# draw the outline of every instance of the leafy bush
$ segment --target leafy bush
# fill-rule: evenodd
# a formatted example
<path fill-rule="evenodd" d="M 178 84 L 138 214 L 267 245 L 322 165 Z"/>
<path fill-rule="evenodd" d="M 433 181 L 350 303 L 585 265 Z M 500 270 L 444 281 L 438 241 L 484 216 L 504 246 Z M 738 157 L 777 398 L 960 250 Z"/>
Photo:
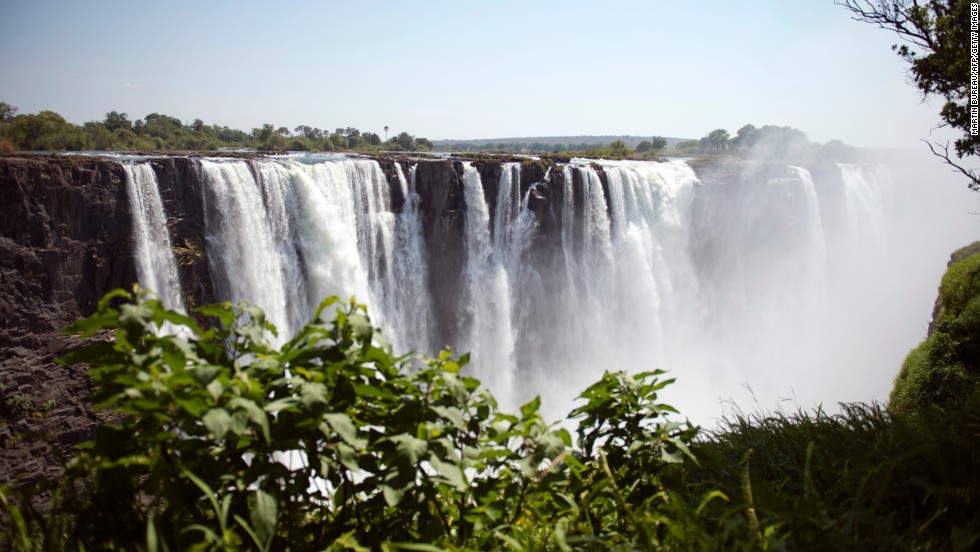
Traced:
<path fill-rule="evenodd" d="M 567 430 L 547 425 L 538 413 L 538 399 L 522 406 L 518 415 L 499 412 L 492 396 L 460 371 L 468 357 L 453 360 L 447 351 L 432 359 L 393 357 L 362 307 L 327 298 L 311 323 L 277 351 L 266 338 L 275 331 L 258 308 L 225 304 L 197 309 L 216 324 L 202 329 L 189 317 L 165 310 L 157 299 L 118 290 L 103 298 L 96 313 L 71 328 L 87 338 L 111 329 L 114 341 L 98 341 L 65 357 L 65 362 L 90 364 L 97 389 L 92 400 L 123 415 L 117 425 L 99 426 L 96 436 L 67 467 L 45 515 L 31 509 L 29 497 L 10 499 L 17 531 L 7 536 L 22 549 L 269 549 L 313 550 L 355 548 L 465 549 L 603 547 L 612 542 L 626 549 L 657 547 L 673 539 L 657 509 L 684 509 L 684 501 L 666 495 L 657 483 L 660 468 L 680 460 L 695 429 L 666 422 L 661 415 L 673 409 L 656 403 L 657 372 L 638 375 L 608 374 L 582 396 L 589 402 L 574 413 L 584 421 L 577 450 Z"/>

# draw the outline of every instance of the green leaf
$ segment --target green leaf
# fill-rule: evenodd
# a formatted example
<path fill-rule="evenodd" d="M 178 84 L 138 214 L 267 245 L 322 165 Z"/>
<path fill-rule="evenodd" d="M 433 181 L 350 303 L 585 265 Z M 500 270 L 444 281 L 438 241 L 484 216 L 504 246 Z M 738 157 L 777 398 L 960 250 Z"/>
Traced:
<path fill-rule="evenodd" d="M 343 550 L 352 550 L 355 552 L 371 552 L 370 549 L 363 546 L 358 542 L 354 536 L 354 530 L 348 531 L 350 532 L 345 533 L 335 540 L 333 544 L 335 546 L 341 546 Z M 334 296 L 329 299 L 336 299 Z"/>
<path fill-rule="evenodd" d="M 148 517 L 146 534 L 147 552 L 158 552 L 159 539 L 157 533 L 155 522 L 152 513 Z"/>
<path fill-rule="evenodd" d="M 128 356 L 117 350 L 113 343 L 100 342 L 92 344 L 71 352 L 57 359 L 59 364 L 76 364 L 81 363 L 97 365 L 116 364 L 121 364 L 128 361 Z"/>
<path fill-rule="evenodd" d="M 217 402 L 225 390 L 224 386 L 219 379 L 215 379 L 209 383 L 206 388 L 208 392 L 214 401 Z"/>
<path fill-rule="evenodd" d="M 396 449 L 399 455 L 413 464 L 419 462 L 428 449 L 427 443 L 408 434 L 402 434 L 391 437 L 391 441 L 398 443 Z"/>
<path fill-rule="evenodd" d="M 327 403 L 327 388 L 324 384 L 316 382 L 304 382 L 300 387 L 301 402 L 304 407 L 308 409 L 314 405 L 320 403 Z"/>
<path fill-rule="evenodd" d="M 356 472 L 360 470 L 360 467 L 357 461 L 357 455 L 355 449 L 345 443 L 338 443 L 337 446 L 338 458 L 341 464 L 349 470 Z"/>
<path fill-rule="evenodd" d="M 275 530 L 277 524 L 278 512 L 276 499 L 269 494 L 260 489 L 256 491 L 255 500 L 250 513 L 251 524 L 262 544 L 266 546 L 275 534 Z"/>
<path fill-rule="evenodd" d="M 355 312 L 348 317 L 348 322 L 355 338 L 361 341 L 370 341 L 374 331 L 374 329 L 366 315 L 360 312 Z"/>
<path fill-rule="evenodd" d="M 229 407 L 235 409 L 241 409 L 245 411 L 249 420 L 258 425 L 266 442 L 270 442 L 271 438 L 268 417 L 265 411 L 257 405 L 254 401 L 241 397 L 237 397 L 228 402 Z"/>
<path fill-rule="evenodd" d="M 457 465 L 443 461 L 432 455 L 429 460 L 433 467 L 455 487 L 460 492 L 467 490 L 467 484 L 462 469 Z"/>
<path fill-rule="evenodd" d="M 183 397 L 185 396 L 175 396 L 175 401 L 189 414 L 193 417 L 199 417 L 204 413 L 207 408 L 207 405 L 203 398 L 199 396 Z"/>
<path fill-rule="evenodd" d="M 522 416 L 525 420 L 534 416 L 538 411 L 540 407 L 541 401 L 540 394 L 532 400 L 525 404 L 521 406 L 521 412 Z"/>
<path fill-rule="evenodd" d="M 203 423 L 210 433 L 214 435 L 217 440 L 222 440 L 232 426 L 232 416 L 224 408 L 215 408 L 207 411 L 202 418 Z"/>
<path fill-rule="evenodd" d="M 271 413 L 285 410 L 298 405 L 300 401 L 293 397 L 285 397 L 283 398 L 277 399 L 265 405 L 264 410 Z"/>
<path fill-rule="evenodd" d="M 358 432 L 356 428 L 348 415 L 341 413 L 328 413 L 323 415 L 325 420 L 330 426 L 345 442 L 354 447 L 361 447 L 365 446 L 365 442 L 358 438 Z"/>
<path fill-rule="evenodd" d="M 661 450 L 661 456 L 662 460 L 668 463 L 674 463 L 674 464 L 683 462 L 683 455 L 680 451 L 668 452 L 665 448 Z"/>
<path fill-rule="evenodd" d="M 408 486 L 395 486 L 386 482 L 380 485 L 382 489 L 383 496 L 387 504 L 393 507 L 398 505 L 401 501 L 405 492 L 408 488 Z"/>
<path fill-rule="evenodd" d="M 458 429 L 465 431 L 466 427 L 465 421 L 462 413 L 459 408 L 454 407 L 432 406 L 431 409 L 443 419 L 452 423 L 452 425 Z"/>

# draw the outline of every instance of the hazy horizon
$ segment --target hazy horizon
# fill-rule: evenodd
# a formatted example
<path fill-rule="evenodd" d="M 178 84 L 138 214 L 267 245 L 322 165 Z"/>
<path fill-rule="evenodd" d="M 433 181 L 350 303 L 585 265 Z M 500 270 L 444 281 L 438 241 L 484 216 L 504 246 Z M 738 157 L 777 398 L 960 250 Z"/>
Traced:
<path fill-rule="evenodd" d="M 0 99 L 28 114 L 50 108 L 76 124 L 102 119 L 107 111 L 126 112 L 132 120 L 154 112 L 247 130 L 268 123 L 292 129 L 302 124 L 328 129 L 353 126 L 364 132 L 406 132 L 433 140 L 531 136 L 612 135 L 699 137 L 718 127 L 733 133 L 744 124 L 793 126 L 821 144 L 835 138 L 858 147 L 921 147 L 938 121 L 939 102 L 925 104 L 907 80 L 905 64 L 890 50 L 896 35 L 856 21 L 831 0 L 742 4 L 613 1 L 598 8 L 583 2 L 526 4 L 509 1 L 483 5 L 442 2 L 390 5 L 300 1 L 272 9 L 256 2 L 216 3 L 29 2 L 14 0 L 0 6 Z"/>

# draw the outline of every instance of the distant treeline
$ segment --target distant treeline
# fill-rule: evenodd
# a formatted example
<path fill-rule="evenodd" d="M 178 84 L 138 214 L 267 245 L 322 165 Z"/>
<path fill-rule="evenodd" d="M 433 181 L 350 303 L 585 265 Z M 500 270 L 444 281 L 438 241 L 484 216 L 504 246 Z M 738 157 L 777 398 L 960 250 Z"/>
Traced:
<path fill-rule="evenodd" d="M 384 127 L 385 139 L 375 133 L 361 131 L 354 127 L 338 128 L 331 132 L 302 124 L 292 129 L 266 124 L 249 132 L 218 125 L 208 125 L 198 118 L 186 124 L 172 116 L 154 113 L 132 121 L 125 112 L 110 111 L 102 121 L 90 121 L 79 126 L 69 122 L 56 112 L 43 110 L 36 114 L 17 114 L 17 108 L 0 101 L 0 152 L 85 150 L 108 151 L 252 149 L 278 151 L 442 151 L 516 153 L 554 153 L 593 158 L 634 159 L 705 155 L 732 155 L 776 159 L 822 159 L 845 161 L 853 157 L 854 149 L 835 139 L 823 145 L 811 143 L 802 131 L 789 127 L 744 125 L 733 137 L 725 129 L 716 129 L 699 139 L 682 139 L 653 136 L 648 139 L 631 136 L 615 137 L 578 136 L 576 142 L 547 142 L 542 137 L 529 142 L 513 138 L 485 142 L 446 140 L 435 142 L 403 132 L 388 138 L 389 127 Z M 618 138 L 606 143 L 601 140 L 605 138 Z"/>
<path fill-rule="evenodd" d="M 845 162 L 853 157 L 855 149 L 838 140 L 832 140 L 823 145 L 810 142 L 803 131 L 794 128 L 769 125 L 758 128 L 748 123 L 738 130 L 733 137 L 726 129 L 715 129 L 699 139 L 682 139 L 657 136 L 646 138 L 623 136 L 607 142 L 600 141 L 602 137 L 575 137 L 583 140 L 579 142 L 566 141 L 568 137 L 556 137 L 551 141 L 541 138 L 524 141 L 515 138 L 484 141 L 476 140 L 466 141 L 446 140 L 434 142 L 435 148 L 441 151 L 476 151 L 538 154 L 543 153 L 576 155 L 592 158 L 647 159 L 677 156 L 688 157 L 702 155 L 730 155 L 771 159 L 831 159 Z"/>
<path fill-rule="evenodd" d="M 370 151 L 376 150 L 427 151 L 433 148 L 431 141 L 403 132 L 384 141 L 377 133 L 362 132 L 352 127 L 338 128 L 332 132 L 303 124 L 292 129 L 265 124 L 248 132 L 223 126 L 205 124 L 200 118 L 186 124 L 178 118 L 153 112 L 141 119 L 131 120 L 126 113 L 111 111 L 100 121 L 89 121 L 80 126 L 67 121 L 59 114 L 52 111 L 41 111 L 36 114 L 17 114 L 18 109 L 4 102 L 0 102 L 0 152 L 86 150 L 107 151 L 252 149 L 282 151 L 343 151 L 347 150 Z M 383 129 L 387 136 L 388 126 Z"/>

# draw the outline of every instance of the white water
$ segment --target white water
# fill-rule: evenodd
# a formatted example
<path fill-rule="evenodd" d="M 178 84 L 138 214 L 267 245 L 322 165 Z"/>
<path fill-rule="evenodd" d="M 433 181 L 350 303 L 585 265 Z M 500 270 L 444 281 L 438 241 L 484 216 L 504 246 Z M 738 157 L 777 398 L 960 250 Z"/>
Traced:
<path fill-rule="evenodd" d="M 416 190 L 416 180 L 417 164 L 411 167 L 408 183 L 400 165 L 396 164 L 397 181 L 405 201 L 402 211 L 396 218 L 396 242 L 394 256 L 394 279 L 389 306 L 389 336 L 396 351 L 429 351 L 437 340 L 431 333 L 433 321 L 432 302 L 428 287 L 429 273 L 428 255 L 423 240 L 423 229 L 420 210 L 421 199 Z"/>
<path fill-rule="evenodd" d="M 510 289 L 507 272 L 500 259 L 502 253 L 495 254 L 490 235 L 490 214 L 484 196 L 480 175 L 470 163 L 464 161 L 463 194 L 466 204 L 465 226 L 466 264 L 464 271 L 465 289 L 460 306 L 460 327 L 468 328 L 462 349 L 471 353 L 475 374 L 491 389 L 502 406 L 509 408 L 513 406 L 512 396 L 514 389 L 514 369 L 513 364 L 514 338 L 511 326 L 510 303 Z"/>
<path fill-rule="evenodd" d="M 167 220 L 160 194 L 157 178 L 149 163 L 124 163 L 123 167 L 126 177 L 127 193 L 132 216 L 134 251 L 138 278 L 141 286 L 156 293 L 165 307 L 180 312 L 186 311 L 174 256 L 167 226 Z"/>
<path fill-rule="evenodd" d="M 521 194 L 521 165 L 506 163 L 497 184 L 496 209 L 488 205 L 478 170 L 463 162 L 463 266 L 458 278 L 461 297 L 449 317 L 454 351 L 472 353 L 471 369 L 508 409 L 541 393 L 548 417 L 559 418 L 571 408 L 573 398 L 606 370 L 669 369 L 678 380 L 664 395 L 693 420 L 709 421 L 727 400 L 746 408 L 804 407 L 841 400 L 884 399 L 901 357 L 913 343 L 877 329 L 905 298 L 895 236 L 904 223 L 894 211 L 893 185 L 886 168 L 863 165 L 840 165 L 837 177 L 817 179 L 802 167 L 744 167 L 743 173 L 713 184 L 701 184 L 687 163 L 604 162 L 606 191 L 596 170 L 588 164 L 561 167 L 547 216 L 559 222 L 545 225 L 527 207 L 537 182 Z M 208 255 L 218 300 L 249 300 L 263 307 L 280 331 L 279 342 L 294 334 L 324 296 L 357 297 L 400 354 L 411 349 L 433 354 L 449 339 L 439 334 L 433 294 L 448 291 L 429 287 L 431 253 L 425 239 L 425 224 L 442 224 L 440 216 L 424 224 L 414 166 L 407 177 L 397 164 L 393 181 L 406 201 L 398 214 L 392 212 L 389 186 L 379 164 L 372 160 L 294 158 L 271 160 L 203 160 Z M 917 292 L 931 302 L 938 279 Z M 928 311 L 919 313 L 912 325 L 928 323 Z M 177 281 L 161 285 L 179 291 Z"/>

